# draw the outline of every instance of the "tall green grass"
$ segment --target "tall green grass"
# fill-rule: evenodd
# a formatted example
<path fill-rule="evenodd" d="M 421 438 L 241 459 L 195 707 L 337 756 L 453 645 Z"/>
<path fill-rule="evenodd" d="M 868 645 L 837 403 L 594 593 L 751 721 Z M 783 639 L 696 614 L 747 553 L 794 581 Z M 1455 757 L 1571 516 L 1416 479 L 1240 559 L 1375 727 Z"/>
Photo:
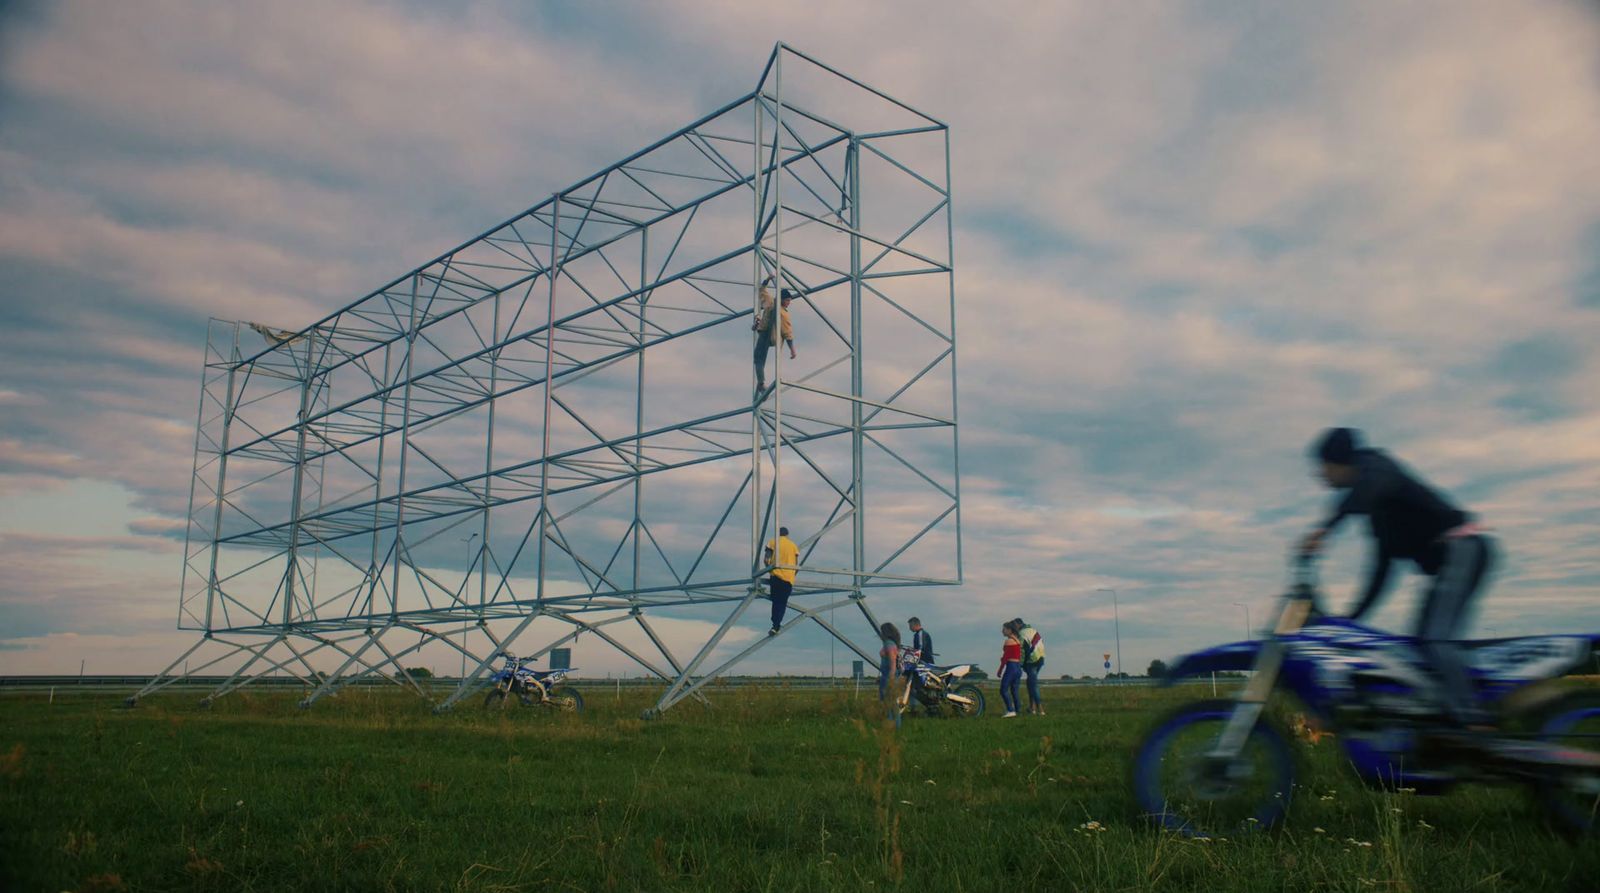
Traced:
<path fill-rule="evenodd" d="M 157 697 L 126 711 L 110 696 L 0 698 L 0 888 L 7 890 L 918 890 L 1376 890 L 1600 890 L 1600 844 L 1573 844 L 1546 831 L 1520 792 L 1471 787 L 1441 799 L 1365 791 L 1341 763 L 1335 742 L 1301 743 L 1303 776 L 1284 830 L 1204 843 L 1155 832 L 1137 820 L 1126 789 L 1130 751 L 1155 714 L 1197 692 L 1104 688 L 1052 690 L 1048 717 L 909 720 L 897 732 L 866 693 L 742 689 L 711 692 L 712 709 L 688 701 L 657 722 L 637 720 L 650 693 L 587 691 L 589 711 L 579 717 L 518 708 L 489 714 L 465 705 L 442 717 L 401 692 L 349 691 L 301 712 L 292 694 L 240 692 L 201 711 L 190 696 Z"/>

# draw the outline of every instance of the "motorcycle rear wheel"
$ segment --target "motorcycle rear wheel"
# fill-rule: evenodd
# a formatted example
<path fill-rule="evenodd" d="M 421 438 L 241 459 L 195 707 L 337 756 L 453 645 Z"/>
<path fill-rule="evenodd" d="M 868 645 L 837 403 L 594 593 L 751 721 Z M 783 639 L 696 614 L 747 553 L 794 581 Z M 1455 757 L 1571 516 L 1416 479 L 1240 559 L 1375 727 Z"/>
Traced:
<path fill-rule="evenodd" d="M 984 694 L 978 686 L 968 683 L 959 686 L 951 693 L 972 699 L 971 707 L 952 703 L 951 707 L 955 710 L 958 716 L 975 718 L 983 714 L 986 704 Z"/>
<path fill-rule="evenodd" d="M 582 696 L 576 689 L 569 686 L 562 686 L 551 691 L 547 697 L 547 702 L 558 710 L 563 712 L 582 713 L 584 709 L 584 704 Z"/>
<path fill-rule="evenodd" d="M 1207 756 L 1236 708 L 1235 701 L 1207 700 L 1181 706 L 1158 721 L 1140 744 L 1133 763 L 1133 791 L 1136 804 L 1145 818 L 1163 827 L 1192 837 L 1208 837 L 1216 833 L 1239 833 L 1269 828 L 1281 821 L 1289 805 L 1294 782 L 1294 762 L 1287 739 L 1263 716 L 1256 722 L 1237 759 L 1223 765 Z"/>
<path fill-rule="evenodd" d="M 1600 832 L 1600 770 L 1573 770 L 1550 778 L 1536 785 L 1535 794 L 1546 815 L 1562 830 L 1577 835 L 1594 835 Z M 1538 739 L 1564 748 L 1600 755 L 1600 692 L 1580 691 L 1569 693 L 1545 709 L 1538 733 Z"/>

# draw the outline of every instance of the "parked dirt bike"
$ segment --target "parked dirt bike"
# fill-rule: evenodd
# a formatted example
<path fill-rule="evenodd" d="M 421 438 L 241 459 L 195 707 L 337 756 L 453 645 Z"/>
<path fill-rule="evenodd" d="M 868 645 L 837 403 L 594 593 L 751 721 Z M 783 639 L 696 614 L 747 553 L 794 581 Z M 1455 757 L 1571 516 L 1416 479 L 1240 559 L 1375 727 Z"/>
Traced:
<path fill-rule="evenodd" d="M 902 649 L 900 660 L 900 671 L 906 680 L 906 685 L 896 703 L 896 718 L 904 714 L 915 700 L 930 716 L 937 716 L 947 712 L 956 717 L 975 717 L 982 714 L 985 706 L 984 694 L 976 684 L 962 682 L 963 678 L 976 667 L 970 664 L 939 666 L 922 661 L 919 652 L 913 649 Z"/>
<path fill-rule="evenodd" d="M 1450 728 L 1440 719 L 1427 666 L 1414 638 L 1385 634 L 1344 618 L 1316 616 L 1317 591 L 1312 560 L 1300 556 L 1272 636 L 1263 641 L 1240 642 L 1188 655 L 1171 668 L 1168 681 L 1220 671 L 1254 670 L 1254 675 L 1235 699 L 1202 701 L 1182 706 L 1157 722 L 1137 749 L 1133 770 L 1134 795 L 1140 811 L 1159 825 L 1194 836 L 1273 826 L 1283 818 L 1293 796 L 1294 762 L 1286 737 L 1265 713 L 1269 696 L 1280 687 L 1297 698 L 1319 726 L 1334 732 L 1346 758 L 1367 785 L 1438 795 L 1465 781 L 1527 785 L 1554 824 L 1573 833 L 1595 833 L 1600 827 L 1600 690 L 1566 689 L 1552 680 L 1589 661 L 1600 634 L 1535 636 L 1464 643 L 1480 705 L 1497 717 L 1499 732 L 1472 734 Z"/>
<path fill-rule="evenodd" d="M 484 698 L 484 708 L 504 708 L 509 701 L 508 695 L 515 695 L 525 707 L 539 706 L 560 711 L 579 713 L 583 710 L 583 698 L 575 688 L 563 685 L 568 674 L 577 668 L 553 670 L 535 670 L 525 665 L 533 659 L 518 659 L 507 653 L 505 665 L 490 678 L 490 687 Z"/>

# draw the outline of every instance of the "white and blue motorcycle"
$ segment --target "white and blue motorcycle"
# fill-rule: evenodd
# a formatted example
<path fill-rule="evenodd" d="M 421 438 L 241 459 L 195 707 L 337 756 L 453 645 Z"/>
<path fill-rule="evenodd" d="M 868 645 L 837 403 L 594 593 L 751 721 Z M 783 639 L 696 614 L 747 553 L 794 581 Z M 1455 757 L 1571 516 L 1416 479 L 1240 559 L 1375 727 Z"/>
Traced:
<path fill-rule="evenodd" d="M 576 688 L 565 684 L 568 674 L 577 668 L 537 670 L 527 666 L 533 659 L 520 659 L 504 653 L 505 664 L 489 678 L 489 688 L 482 703 L 486 709 L 503 709 L 514 695 L 525 707 L 541 707 L 564 712 L 581 713 L 583 709 L 583 698 Z"/>
<path fill-rule="evenodd" d="M 1295 768 L 1289 741 L 1265 711 L 1270 696 L 1280 690 L 1294 696 L 1320 727 L 1334 732 L 1349 764 L 1369 786 L 1439 795 L 1468 780 L 1529 786 L 1549 820 L 1565 830 L 1586 834 L 1600 832 L 1600 687 L 1559 684 L 1556 679 L 1591 662 L 1600 634 L 1545 635 L 1464 643 L 1480 705 L 1497 718 L 1497 731 L 1471 734 L 1448 728 L 1440 717 L 1427 666 L 1414 638 L 1387 634 L 1344 618 L 1318 616 L 1313 562 L 1302 555 L 1271 636 L 1262 641 L 1237 642 L 1185 656 L 1169 671 L 1168 682 L 1224 671 L 1255 672 L 1236 699 L 1206 700 L 1184 705 L 1158 721 L 1136 750 L 1133 771 L 1134 796 L 1141 812 L 1160 826 L 1195 836 L 1271 827 L 1283 819 L 1293 797 Z"/>

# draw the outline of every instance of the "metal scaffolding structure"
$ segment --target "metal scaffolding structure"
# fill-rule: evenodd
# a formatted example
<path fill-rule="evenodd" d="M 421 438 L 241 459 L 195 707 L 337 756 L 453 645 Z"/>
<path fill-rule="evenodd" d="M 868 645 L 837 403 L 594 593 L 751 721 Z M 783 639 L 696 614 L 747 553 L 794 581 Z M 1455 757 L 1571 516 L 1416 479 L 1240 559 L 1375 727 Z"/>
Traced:
<path fill-rule="evenodd" d="M 184 676 L 236 667 L 208 702 L 268 673 L 300 676 L 308 705 L 354 679 L 377 673 L 428 696 L 402 663 L 426 647 L 461 657 L 463 674 L 439 710 L 470 694 L 503 652 L 539 656 L 590 633 L 667 683 L 653 716 L 802 624 L 816 624 L 875 667 L 877 622 L 867 596 L 886 588 L 961 582 L 953 250 L 948 126 L 782 43 L 774 48 L 755 90 L 307 327 L 293 331 L 213 319 L 207 333 L 178 624 L 202 637 L 129 703 Z M 793 529 L 802 554 L 789 617 L 775 636 L 738 626 L 752 605 L 767 598 L 762 548 L 782 525 Z M 763 282 L 799 293 L 791 312 L 803 355 L 772 349 L 772 386 L 755 394 L 751 342 Z M 860 615 L 873 631 L 865 648 L 829 619 L 838 607 Z"/>

